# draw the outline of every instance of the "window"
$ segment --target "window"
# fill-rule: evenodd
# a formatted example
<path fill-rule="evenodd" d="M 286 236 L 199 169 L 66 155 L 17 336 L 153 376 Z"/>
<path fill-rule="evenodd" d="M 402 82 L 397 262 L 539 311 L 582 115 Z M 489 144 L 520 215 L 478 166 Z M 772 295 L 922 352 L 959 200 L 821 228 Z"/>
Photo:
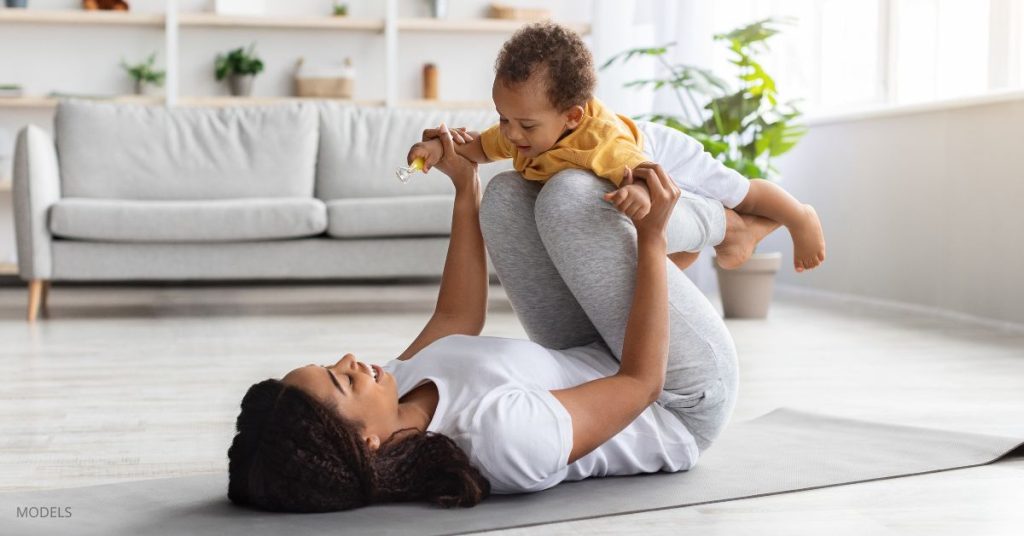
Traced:
<path fill-rule="evenodd" d="M 915 102 L 982 93 L 989 89 L 989 2 L 985 0 L 894 0 L 893 5 L 893 74 L 891 99 L 898 103 Z"/>
<path fill-rule="evenodd" d="M 800 98 L 806 111 L 830 111 L 884 104 L 901 104 L 981 94 L 994 89 L 1024 87 L 1024 40 L 1020 37 L 1024 24 L 1024 0 L 716 0 L 711 19 L 716 34 L 766 17 L 787 18 L 794 21 L 770 42 L 772 48 L 761 57 L 766 69 L 775 76 L 781 94 L 787 99 Z M 714 48 L 713 69 L 724 75 L 734 72 L 726 51 L 719 46 Z"/>

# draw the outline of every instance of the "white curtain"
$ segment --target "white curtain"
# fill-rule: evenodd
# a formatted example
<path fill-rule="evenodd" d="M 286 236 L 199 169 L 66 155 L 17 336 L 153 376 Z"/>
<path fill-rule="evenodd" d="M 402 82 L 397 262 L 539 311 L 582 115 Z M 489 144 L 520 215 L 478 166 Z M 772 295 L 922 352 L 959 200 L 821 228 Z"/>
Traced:
<path fill-rule="evenodd" d="M 595 0 L 591 42 L 596 64 L 599 68 L 607 59 L 626 49 L 675 43 L 666 59 L 670 63 L 684 63 L 710 69 L 713 59 L 712 5 L 708 0 Z M 665 89 L 655 93 L 622 87 L 627 81 L 665 76 L 665 72 L 658 62 L 650 59 L 634 60 L 625 65 L 619 64 L 599 72 L 599 83 L 597 94 L 609 107 L 619 113 L 631 116 L 648 113 L 681 113 L 680 105 L 671 90 Z M 717 292 L 717 281 L 711 261 L 713 250 L 709 248 L 685 273 L 705 293 Z"/>

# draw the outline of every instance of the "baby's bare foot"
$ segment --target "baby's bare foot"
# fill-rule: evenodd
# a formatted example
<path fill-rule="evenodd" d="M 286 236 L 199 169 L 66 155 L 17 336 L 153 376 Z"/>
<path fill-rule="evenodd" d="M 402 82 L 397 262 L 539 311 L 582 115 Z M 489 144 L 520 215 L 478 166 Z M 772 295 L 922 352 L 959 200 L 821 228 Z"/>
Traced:
<path fill-rule="evenodd" d="M 722 243 L 715 247 L 717 264 L 724 269 L 734 269 L 746 262 L 753 253 L 756 246 L 762 239 L 780 226 L 780 224 L 772 220 L 762 217 L 744 214 L 740 215 L 731 210 L 726 210 L 727 228 L 725 237 Z"/>
<path fill-rule="evenodd" d="M 682 252 L 672 253 L 668 255 L 669 259 L 681 270 L 685 270 L 689 266 L 699 257 L 700 253 L 698 252 Z"/>
<path fill-rule="evenodd" d="M 789 229 L 794 243 L 794 267 L 797 272 L 813 269 L 821 264 L 825 259 L 825 241 L 820 221 L 813 207 L 808 204 L 803 204 L 805 215 L 803 221 Z"/>

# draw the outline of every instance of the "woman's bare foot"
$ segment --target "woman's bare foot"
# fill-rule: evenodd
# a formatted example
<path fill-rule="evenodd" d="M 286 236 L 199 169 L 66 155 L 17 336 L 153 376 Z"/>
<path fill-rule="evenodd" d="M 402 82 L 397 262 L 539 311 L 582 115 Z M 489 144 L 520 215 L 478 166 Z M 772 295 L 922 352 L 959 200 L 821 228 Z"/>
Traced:
<path fill-rule="evenodd" d="M 797 225 L 790 226 L 789 230 L 794 244 L 794 268 L 798 272 L 815 268 L 825 260 L 825 241 L 820 221 L 813 207 L 807 203 L 803 205 L 805 214 L 803 220 Z"/>
<path fill-rule="evenodd" d="M 715 247 L 717 264 L 724 269 L 734 269 L 746 262 L 753 253 L 756 246 L 762 239 L 780 226 L 778 222 L 762 217 L 744 214 L 740 215 L 732 210 L 726 210 L 726 233 L 722 243 Z"/>
<path fill-rule="evenodd" d="M 682 252 L 672 253 L 668 255 L 669 259 L 681 270 L 685 270 L 689 266 L 699 257 L 700 253 L 698 252 Z"/>

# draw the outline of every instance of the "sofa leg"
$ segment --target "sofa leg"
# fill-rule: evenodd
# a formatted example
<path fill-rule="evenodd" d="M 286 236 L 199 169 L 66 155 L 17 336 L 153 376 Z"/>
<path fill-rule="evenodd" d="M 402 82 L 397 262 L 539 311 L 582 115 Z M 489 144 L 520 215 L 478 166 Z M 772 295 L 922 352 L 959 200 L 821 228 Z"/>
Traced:
<path fill-rule="evenodd" d="M 35 322 L 43 297 L 46 280 L 36 279 L 29 282 L 28 312 L 27 317 L 29 322 Z"/>
<path fill-rule="evenodd" d="M 41 312 L 42 316 L 48 318 L 49 316 L 48 299 L 51 285 L 51 281 L 47 280 L 44 281 L 40 303 Z"/>

